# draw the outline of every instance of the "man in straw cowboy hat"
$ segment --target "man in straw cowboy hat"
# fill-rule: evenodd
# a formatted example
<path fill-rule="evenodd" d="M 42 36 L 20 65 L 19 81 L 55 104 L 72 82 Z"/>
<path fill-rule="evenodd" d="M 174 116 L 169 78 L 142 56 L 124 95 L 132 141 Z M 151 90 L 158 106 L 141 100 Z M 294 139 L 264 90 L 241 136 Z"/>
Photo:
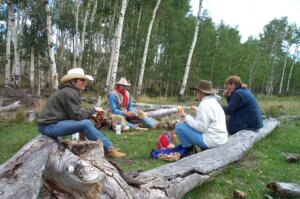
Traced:
<path fill-rule="evenodd" d="M 93 114 L 98 111 L 102 111 L 102 107 L 84 108 L 81 106 L 80 91 L 84 90 L 87 84 L 87 80 L 93 80 L 93 77 L 85 74 L 82 68 L 74 68 L 69 70 L 67 74 L 61 78 L 60 83 L 59 90 L 57 91 L 49 97 L 45 106 L 38 118 L 37 121 L 39 128 L 40 133 L 54 138 L 61 136 L 71 135 L 77 132 L 82 132 L 88 140 L 98 141 L 98 140 L 102 142 L 104 147 L 106 157 L 118 158 L 125 157 L 125 154 L 117 151 L 113 146 L 111 141 L 95 128 L 93 124 L 90 120 Z"/>
<path fill-rule="evenodd" d="M 128 122 L 132 119 L 138 119 L 142 121 L 144 123 L 151 128 L 157 128 L 160 124 L 160 123 L 153 119 L 146 116 L 146 114 L 142 111 L 141 110 L 135 111 L 134 110 L 131 98 L 129 93 L 127 89 L 131 84 L 123 77 L 117 82 L 116 83 L 116 88 L 109 94 L 108 99 L 109 104 L 108 105 L 108 111 L 112 114 L 116 115 L 120 115 L 126 118 L 126 125 L 130 128 L 136 128 L 136 125 L 130 122 Z"/>
<path fill-rule="evenodd" d="M 212 83 L 206 80 L 202 80 L 196 85 L 190 89 L 197 91 L 197 98 L 201 101 L 197 108 L 195 105 L 191 106 L 191 110 L 197 113 L 195 117 L 190 116 L 183 111 L 177 114 L 184 119 L 184 122 L 177 123 L 175 127 L 176 133 L 182 145 L 188 152 L 188 154 L 194 153 L 194 144 L 204 150 L 210 148 L 217 147 L 226 143 L 228 139 L 228 134 L 226 128 L 226 120 L 224 112 L 222 108 L 214 96 L 218 91 L 212 88 Z"/>

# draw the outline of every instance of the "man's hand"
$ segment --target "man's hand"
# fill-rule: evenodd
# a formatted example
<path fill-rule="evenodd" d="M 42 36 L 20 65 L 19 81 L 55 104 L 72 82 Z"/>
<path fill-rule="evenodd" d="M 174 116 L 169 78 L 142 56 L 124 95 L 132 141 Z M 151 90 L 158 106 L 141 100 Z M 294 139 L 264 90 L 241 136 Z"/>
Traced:
<path fill-rule="evenodd" d="M 190 107 L 192 112 L 196 112 L 197 110 L 197 106 L 193 105 Z"/>
<path fill-rule="evenodd" d="M 105 111 L 101 108 L 103 107 L 95 107 L 96 112 L 100 112 Z"/>
<path fill-rule="evenodd" d="M 181 106 L 177 106 L 177 115 L 182 118 L 186 116 L 185 115 L 184 108 Z"/>
<path fill-rule="evenodd" d="M 130 111 L 126 111 L 125 114 L 125 116 L 129 117 L 133 116 L 137 116 L 136 115 L 135 113 Z"/>

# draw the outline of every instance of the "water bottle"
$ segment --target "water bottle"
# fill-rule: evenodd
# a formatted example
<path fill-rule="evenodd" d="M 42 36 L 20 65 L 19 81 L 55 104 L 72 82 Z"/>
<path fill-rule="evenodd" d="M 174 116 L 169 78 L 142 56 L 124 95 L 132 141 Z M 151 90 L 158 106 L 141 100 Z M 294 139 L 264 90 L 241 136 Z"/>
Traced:
<path fill-rule="evenodd" d="M 116 125 L 115 130 L 116 128 L 116 134 L 119 134 L 117 135 L 121 134 L 121 122 L 117 122 Z"/>

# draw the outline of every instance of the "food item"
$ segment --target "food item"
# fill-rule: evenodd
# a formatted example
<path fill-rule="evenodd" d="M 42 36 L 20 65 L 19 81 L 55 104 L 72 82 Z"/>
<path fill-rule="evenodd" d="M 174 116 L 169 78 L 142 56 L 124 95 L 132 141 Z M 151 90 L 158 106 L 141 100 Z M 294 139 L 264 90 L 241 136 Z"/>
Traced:
<path fill-rule="evenodd" d="M 184 108 L 181 106 L 177 106 L 177 110 L 178 114 L 184 114 Z"/>

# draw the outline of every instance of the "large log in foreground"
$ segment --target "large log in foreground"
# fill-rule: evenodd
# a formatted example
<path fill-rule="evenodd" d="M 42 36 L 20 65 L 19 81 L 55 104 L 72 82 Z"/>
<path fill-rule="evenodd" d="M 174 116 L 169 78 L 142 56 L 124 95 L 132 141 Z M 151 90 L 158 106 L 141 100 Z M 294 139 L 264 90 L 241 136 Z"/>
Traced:
<path fill-rule="evenodd" d="M 95 142 L 73 142 L 69 143 L 65 142 L 59 145 L 50 138 L 40 136 L 25 146 L 13 157 L 0 167 L 0 198 L 36 198 L 39 190 L 43 181 L 47 190 L 56 198 L 105 198 L 109 199 L 114 198 L 118 199 L 133 198 L 139 199 L 142 198 L 181 198 L 190 190 L 210 179 L 210 175 L 229 164 L 242 158 L 247 151 L 250 150 L 253 144 L 273 131 L 278 124 L 277 120 L 271 119 L 264 121 L 264 127 L 258 132 L 243 130 L 230 137 L 228 143 L 221 147 L 204 151 L 182 159 L 176 162 L 167 164 L 142 173 L 134 179 L 142 184 L 138 187 L 129 185 L 124 179 L 124 175 L 104 158 L 101 143 Z"/>

